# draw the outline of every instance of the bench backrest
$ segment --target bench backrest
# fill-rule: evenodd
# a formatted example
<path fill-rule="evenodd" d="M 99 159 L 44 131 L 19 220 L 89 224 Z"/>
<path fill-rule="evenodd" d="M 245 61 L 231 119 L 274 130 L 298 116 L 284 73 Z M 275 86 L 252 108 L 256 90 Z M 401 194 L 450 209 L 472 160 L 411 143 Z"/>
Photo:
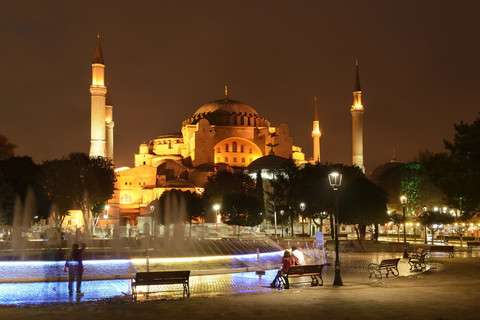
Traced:
<path fill-rule="evenodd" d="M 385 259 L 381 261 L 380 266 L 380 267 L 397 266 L 398 262 L 399 262 L 400 258 L 396 258 L 394 259 Z"/>
<path fill-rule="evenodd" d="M 288 275 L 301 274 L 313 274 L 313 273 L 317 274 L 321 274 L 323 266 L 324 265 L 298 265 L 294 266 L 290 266 L 288 271 L 287 273 Z"/>
<path fill-rule="evenodd" d="M 135 279 L 137 285 L 144 283 L 148 284 L 163 283 L 178 283 L 187 282 L 189 278 L 190 271 L 162 271 L 160 272 L 137 272 Z"/>
<path fill-rule="evenodd" d="M 454 246 L 431 246 L 430 251 L 445 252 L 453 252 L 454 248 Z"/>
<path fill-rule="evenodd" d="M 480 246 L 480 242 L 467 242 L 467 245 L 470 246 Z"/>

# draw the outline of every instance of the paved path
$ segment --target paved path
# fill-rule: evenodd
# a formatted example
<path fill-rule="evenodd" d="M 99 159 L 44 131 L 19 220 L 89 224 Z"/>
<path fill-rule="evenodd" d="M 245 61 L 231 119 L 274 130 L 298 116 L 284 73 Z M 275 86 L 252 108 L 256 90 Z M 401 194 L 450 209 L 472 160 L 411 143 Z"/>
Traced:
<path fill-rule="evenodd" d="M 23 304 L 62 303 L 72 301 L 93 301 L 105 299 L 131 299 L 130 290 L 130 280 L 124 279 L 117 280 L 104 280 L 84 281 L 82 285 L 83 297 L 78 297 L 69 298 L 66 281 L 54 282 L 8 283 L 0 283 L 0 305 Z M 278 289 L 272 289 L 268 286 L 277 273 L 277 268 L 266 270 L 266 275 L 258 276 L 254 271 L 233 273 L 211 274 L 214 270 L 197 270 L 190 278 L 190 286 L 191 296 L 202 297 L 241 294 L 252 292 L 271 292 Z M 401 257 L 401 253 L 342 253 L 340 256 L 342 268 L 342 276 L 344 283 L 367 283 L 378 280 L 369 279 L 368 264 L 372 262 L 379 262 L 383 259 L 397 257 Z M 150 294 L 147 299 L 182 298 L 182 289 L 181 285 L 158 286 L 158 293 Z M 330 286 L 333 281 L 333 266 L 326 266 L 323 271 L 324 286 Z M 407 276 L 412 274 L 409 270 L 408 259 L 402 259 L 399 263 L 400 276 Z M 291 280 L 291 288 L 309 286 L 304 277 Z M 188 269 L 189 262 L 179 262 L 177 268 L 182 269 Z M 318 263 L 318 257 L 315 262 L 311 255 L 306 261 Z M 145 299 L 145 295 L 139 294 L 139 300 Z M 146 289 L 138 288 L 140 293 Z M 333 258 L 328 260 L 333 262 Z"/>

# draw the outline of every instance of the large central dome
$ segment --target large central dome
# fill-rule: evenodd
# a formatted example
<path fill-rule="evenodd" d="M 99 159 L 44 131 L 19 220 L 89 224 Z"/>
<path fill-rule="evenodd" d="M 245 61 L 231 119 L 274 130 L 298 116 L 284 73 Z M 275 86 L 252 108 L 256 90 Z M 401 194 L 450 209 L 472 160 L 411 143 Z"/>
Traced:
<path fill-rule="evenodd" d="M 203 105 L 189 118 L 183 122 L 183 125 L 188 125 L 195 124 L 202 119 L 207 119 L 211 125 L 222 126 L 237 126 L 260 127 L 270 126 L 269 122 L 258 114 L 257 111 L 247 104 L 234 100 L 229 99 L 227 95 L 225 98 L 210 102 Z"/>
<path fill-rule="evenodd" d="M 235 100 L 225 99 L 221 99 L 219 100 L 213 101 L 203 105 L 194 113 L 194 116 L 197 115 L 214 112 L 220 110 L 231 113 L 258 115 L 255 109 L 248 105 L 241 102 Z"/>

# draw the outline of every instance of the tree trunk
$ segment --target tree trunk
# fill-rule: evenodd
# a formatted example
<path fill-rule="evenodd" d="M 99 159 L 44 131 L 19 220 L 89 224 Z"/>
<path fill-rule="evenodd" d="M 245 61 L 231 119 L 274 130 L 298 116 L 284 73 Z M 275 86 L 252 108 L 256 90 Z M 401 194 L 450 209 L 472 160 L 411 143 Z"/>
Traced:
<path fill-rule="evenodd" d="M 365 250 L 365 243 L 366 229 L 366 225 L 358 225 L 358 227 L 357 234 L 359 230 L 359 234 L 360 232 L 359 239 L 359 243 L 361 247 L 363 253 Z M 357 227 L 356 228 L 357 230 Z"/>
<path fill-rule="evenodd" d="M 291 236 L 292 240 L 295 234 L 294 231 L 294 223 L 293 219 L 294 220 L 292 216 L 290 218 L 291 232 Z"/>
<path fill-rule="evenodd" d="M 374 238 L 375 242 L 378 242 L 379 234 L 379 225 L 377 224 L 374 225 L 375 229 L 374 234 Z"/>

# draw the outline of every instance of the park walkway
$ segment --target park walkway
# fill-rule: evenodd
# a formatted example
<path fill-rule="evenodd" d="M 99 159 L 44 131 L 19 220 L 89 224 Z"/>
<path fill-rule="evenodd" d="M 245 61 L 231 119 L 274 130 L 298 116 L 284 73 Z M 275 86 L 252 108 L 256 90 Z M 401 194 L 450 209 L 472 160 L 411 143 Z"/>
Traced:
<path fill-rule="evenodd" d="M 130 301 L 130 279 L 99 279 L 95 280 L 84 281 L 82 285 L 83 297 L 68 298 L 67 282 L 63 281 L 18 283 L 0 283 L 0 305 L 17 305 L 22 304 L 29 305 L 53 303 L 105 301 L 109 299 Z M 192 271 L 190 279 L 190 287 L 191 297 L 205 297 L 255 293 L 271 293 L 277 291 L 269 286 L 277 271 L 276 266 L 271 266 L 262 277 L 247 268 L 225 269 L 209 269 Z M 381 280 L 369 279 L 368 264 L 372 262 L 378 263 L 383 259 L 401 257 L 401 253 L 357 253 L 349 252 L 340 254 L 342 269 L 342 277 L 345 284 L 352 283 L 371 283 Z M 160 292 L 148 295 L 148 299 L 174 299 L 182 297 L 181 286 L 172 285 L 158 287 Z M 324 268 L 323 272 L 324 286 L 331 286 L 333 279 L 333 266 L 329 265 Z M 409 271 L 408 259 L 402 259 L 399 263 L 400 277 L 406 277 L 415 274 Z M 291 290 L 309 285 L 300 279 L 292 279 Z M 189 270 L 192 262 L 181 262 L 176 264 L 176 269 Z M 320 263 L 309 256 L 309 263 Z M 146 296 L 139 294 L 139 300 L 143 300 Z M 329 258 L 329 263 L 334 260 Z M 140 293 L 143 288 L 139 287 Z"/>

